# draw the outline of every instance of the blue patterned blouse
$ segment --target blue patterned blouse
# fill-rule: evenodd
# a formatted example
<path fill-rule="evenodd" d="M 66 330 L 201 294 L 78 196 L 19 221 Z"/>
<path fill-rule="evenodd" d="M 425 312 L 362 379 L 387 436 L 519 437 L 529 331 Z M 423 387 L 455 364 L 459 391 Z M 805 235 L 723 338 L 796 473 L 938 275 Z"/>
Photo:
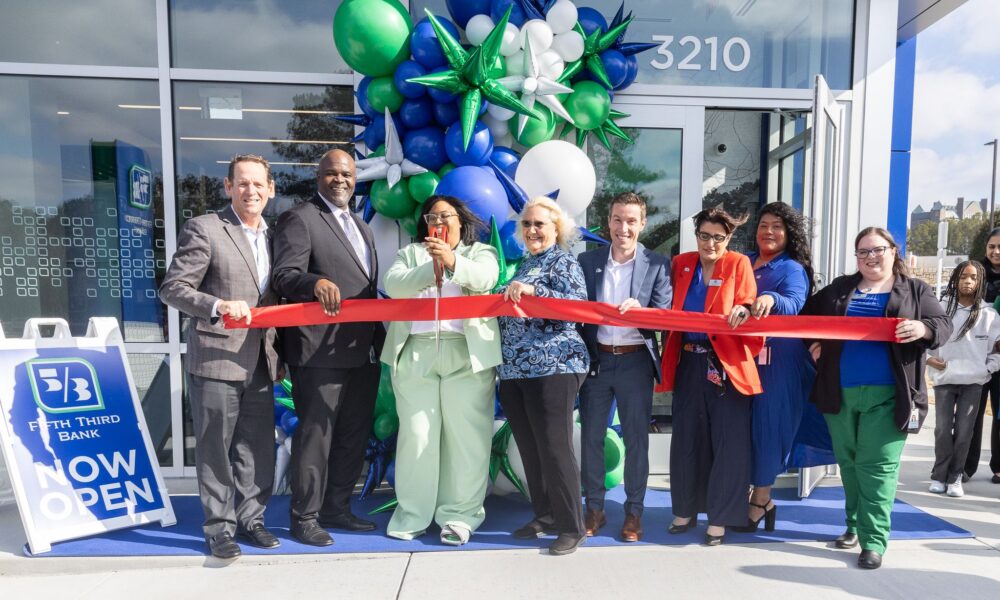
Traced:
<path fill-rule="evenodd" d="M 525 379 L 565 373 L 587 373 L 589 368 L 589 356 L 585 345 L 573 322 L 531 318 L 499 317 L 503 362 L 498 368 L 499 379 Z M 558 246 L 554 245 L 536 255 L 526 254 L 512 280 L 534 285 L 537 297 L 586 300 L 587 296 L 582 268 L 575 257 Z"/>

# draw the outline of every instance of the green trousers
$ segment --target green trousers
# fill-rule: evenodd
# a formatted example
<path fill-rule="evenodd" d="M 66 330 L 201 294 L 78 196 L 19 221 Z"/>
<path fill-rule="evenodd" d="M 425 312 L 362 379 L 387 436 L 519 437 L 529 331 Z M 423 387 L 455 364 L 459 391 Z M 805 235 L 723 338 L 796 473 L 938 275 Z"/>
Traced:
<path fill-rule="evenodd" d="M 831 434 L 833 449 L 839 465 L 844 489 L 847 531 L 856 532 L 862 549 L 884 553 L 891 528 L 891 512 L 895 498 L 901 455 L 907 435 L 897 429 L 894 420 L 895 386 L 853 386 L 842 390 L 842 402 L 839 414 L 824 414 Z"/>
<path fill-rule="evenodd" d="M 398 504 L 386 530 L 389 536 L 402 539 L 412 539 L 422 534 L 433 520 L 440 526 L 457 525 L 474 532 L 486 517 L 483 503 L 487 488 L 494 410 L 495 368 L 473 373 L 465 337 L 460 334 L 443 333 L 438 352 L 433 333 L 411 336 L 403 349 L 392 381 L 400 424 L 396 450 L 395 489 Z"/>

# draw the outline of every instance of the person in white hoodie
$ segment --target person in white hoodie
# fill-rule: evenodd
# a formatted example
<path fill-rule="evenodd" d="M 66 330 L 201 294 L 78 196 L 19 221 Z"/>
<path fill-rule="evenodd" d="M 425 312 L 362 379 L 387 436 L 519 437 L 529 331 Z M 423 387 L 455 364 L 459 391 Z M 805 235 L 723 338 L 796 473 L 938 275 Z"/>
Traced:
<path fill-rule="evenodd" d="M 956 497 L 963 496 L 962 475 L 969 448 L 982 387 L 1000 367 L 1000 355 L 995 348 L 1000 336 L 1000 315 L 984 301 L 985 275 L 983 265 L 975 261 L 965 261 L 954 269 L 942 298 L 945 311 L 952 318 L 954 332 L 948 342 L 936 350 L 928 351 L 928 372 L 935 391 L 935 461 L 931 475 L 932 480 L 929 491 Z"/>

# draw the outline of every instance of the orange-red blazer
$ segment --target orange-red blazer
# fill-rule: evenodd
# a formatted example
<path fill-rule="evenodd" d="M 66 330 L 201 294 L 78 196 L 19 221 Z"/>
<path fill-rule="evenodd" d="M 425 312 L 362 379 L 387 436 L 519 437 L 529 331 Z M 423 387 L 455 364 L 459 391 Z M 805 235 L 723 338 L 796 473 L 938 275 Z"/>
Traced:
<path fill-rule="evenodd" d="M 721 286 L 708 286 L 704 313 L 728 315 L 735 305 L 751 305 L 755 299 L 757 291 L 752 265 L 745 255 L 728 250 L 717 262 L 713 271 L 712 280 L 721 280 Z M 764 337 L 714 335 L 709 335 L 710 342 L 726 373 L 736 389 L 744 395 L 760 394 L 762 389 L 754 357 L 760 353 L 764 343 Z M 683 310 L 685 299 L 696 270 L 699 259 L 697 251 L 679 254 L 672 262 L 673 310 Z M 683 331 L 671 331 L 668 336 L 661 362 L 662 383 L 656 387 L 656 391 L 673 391 L 675 376 L 681 350 Z"/>

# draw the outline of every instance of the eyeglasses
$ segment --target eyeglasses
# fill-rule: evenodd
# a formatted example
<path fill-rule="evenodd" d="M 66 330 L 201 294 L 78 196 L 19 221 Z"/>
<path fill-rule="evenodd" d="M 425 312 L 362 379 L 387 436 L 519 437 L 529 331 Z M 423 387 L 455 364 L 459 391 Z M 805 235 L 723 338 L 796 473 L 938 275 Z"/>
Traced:
<path fill-rule="evenodd" d="M 522 228 L 525 230 L 531 229 L 533 227 L 536 229 L 540 229 L 547 225 L 551 224 L 553 221 L 534 221 L 522 220 L 521 223 Z"/>
<path fill-rule="evenodd" d="M 854 254 L 859 259 L 866 259 L 870 255 L 877 258 L 882 257 L 890 247 L 888 246 L 879 246 L 868 249 L 858 249 Z"/>
<path fill-rule="evenodd" d="M 730 237 L 726 235 L 716 234 L 710 234 L 706 232 L 699 231 L 695 233 L 699 240 L 704 242 L 713 241 L 716 243 L 720 244 L 726 241 Z"/>
<path fill-rule="evenodd" d="M 445 222 L 452 217 L 458 216 L 456 213 L 428 213 L 423 216 L 425 221 L 428 225 L 432 225 Z"/>

